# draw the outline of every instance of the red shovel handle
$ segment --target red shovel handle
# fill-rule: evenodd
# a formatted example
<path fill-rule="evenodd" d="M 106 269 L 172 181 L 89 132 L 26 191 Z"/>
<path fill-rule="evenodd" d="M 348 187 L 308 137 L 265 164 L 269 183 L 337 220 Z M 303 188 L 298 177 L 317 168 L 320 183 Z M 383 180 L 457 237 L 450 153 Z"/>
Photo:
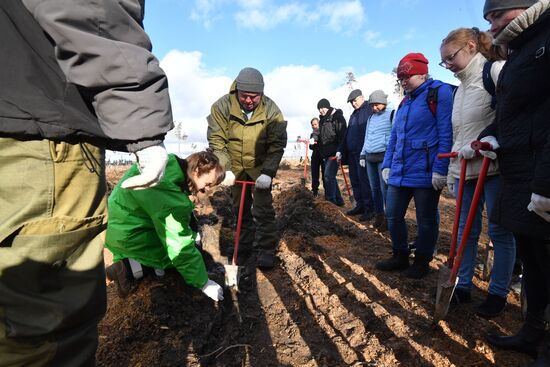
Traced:
<path fill-rule="evenodd" d="M 458 152 L 450 152 L 448 153 L 441 153 L 437 154 L 437 158 L 439 159 L 452 158 L 456 158 L 458 156 Z"/>
<path fill-rule="evenodd" d="M 480 150 L 489 151 L 493 151 L 493 148 L 491 144 L 487 142 L 477 141 L 478 140 L 471 142 L 471 147 L 472 149 L 477 151 Z"/>
<path fill-rule="evenodd" d="M 255 181 L 235 181 L 236 184 L 242 184 L 241 196 L 240 200 L 238 217 L 237 221 L 237 225 L 234 244 L 234 250 L 232 260 L 232 265 L 237 265 L 236 263 L 238 254 L 238 250 L 240 238 L 240 234 L 242 221 L 243 211 L 245 199 L 246 189 L 247 185 L 255 185 Z"/>

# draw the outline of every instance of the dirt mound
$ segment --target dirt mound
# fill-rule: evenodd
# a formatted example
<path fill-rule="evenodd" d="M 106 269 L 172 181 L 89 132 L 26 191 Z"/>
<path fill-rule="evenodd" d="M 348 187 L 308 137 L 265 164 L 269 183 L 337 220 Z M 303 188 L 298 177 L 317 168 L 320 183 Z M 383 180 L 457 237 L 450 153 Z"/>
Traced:
<path fill-rule="evenodd" d="M 224 301 L 216 305 L 199 291 L 186 285 L 178 273 L 170 272 L 160 280 L 151 275 L 139 282 L 136 291 L 123 301 L 117 297 L 112 284 L 108 285 L 109 308 L 100 326 L 99 366 L 404 366 L 516 366 L 526 362 L 526 357 L 510 352 L 495 352 L 483 341 L 483 334 L 492 329 L 508 332 L 516 330 L 520 323 L 517 295 L 511 293 L 506 313 L 490 321 L 477 317 L 473 306 L 485 298 L 487 284 L 476 276 L 473 304 L 454 308 L 445 320 L 434 325 L 432 321 L 438 264 L 446 259 L 454 207 L 452 198 L 442 198 L 439 254 L 432 263 L 432 273 L 424 280 L 409 280 L 396 273 L 383 273 L 374 268 L 375 262 L 388 256 L 391 251 L 390 234 L 376 232 L 370 224 L 365 224 L 345 215 L 345 210 L 313 196 L 299 184 L 301 168 L 281 170 L 274 184 L 274 201 L 281 237 L 279 252 L 280 266 L 266 273 L 255 269 L 253 256 L 244 262 L 244 273 L 237 290 L 227 288 Z M 197 206 L 199 217 L 209 239 L 204 244 L 209 267 L 214 272 L 228 260 L 222 255 L 233 242 L 235 215 L 232 211 L 228 190 L 221 190 Z M 411 238 L 414 234 L 414 208 L 410 207 L 408 216 Z"/>

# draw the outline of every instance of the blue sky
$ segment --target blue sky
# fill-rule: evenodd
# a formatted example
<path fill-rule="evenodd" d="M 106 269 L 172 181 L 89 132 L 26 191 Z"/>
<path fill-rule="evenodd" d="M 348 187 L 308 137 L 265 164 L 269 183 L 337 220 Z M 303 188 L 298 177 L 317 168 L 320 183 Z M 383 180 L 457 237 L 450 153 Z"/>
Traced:
<path fill-rule="evenodd" d="M 357 79 L 352 88 L 361 88 L 366 96 L 376 89 L 383 89 L 390 97 L 392 104 L 397 104 L 397 96 L 392 96 L 394 79 L 390 72 L 407 52 L 422 52 L 430 61 L 430 74 L 437 79 L 457 83 L 452 74 L 439 66 L 439 46 L 442 39 L 454 28 L 476 26 L 485 31 L 489 26 L 482 16 L 483 0 L 363 0 L 320 1 L 282 0 L 147 0 L 146 4 L 144 26 L 152 41 L 154 53 L 168 75 L 175 122 L 180 122 L 188 137 L 185 150 L 191 143 L 201 148 L 206 141 L 206 118 L 212 103 L 225 93 L 240 69 L 247 66 L 255 67 L 263 73 L 266 81 L 265 93 L 275 100 L 289 122 L 289 141 L 294 141 L 296 135 L 309 135 L 309 120 L 317 114 L 316 103 L 321 98 L 328 98 L 333 106 L 343 109 L 346 116 L 352 112 L 346 98 L 350 90 L 345 84 L 347 72 L 352 71 Z M 169 134 L 166 141 L 170 151 L 174 151 L 175 136 Z M 289 144 L 287 156 L 294 147 Z"/>

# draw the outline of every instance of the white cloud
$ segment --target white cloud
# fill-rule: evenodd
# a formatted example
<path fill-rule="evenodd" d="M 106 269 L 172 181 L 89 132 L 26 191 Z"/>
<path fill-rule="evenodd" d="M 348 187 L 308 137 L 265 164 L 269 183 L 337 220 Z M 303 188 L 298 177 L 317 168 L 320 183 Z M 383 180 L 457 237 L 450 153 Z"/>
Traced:
<path fill-rule="evenodd" d="M 369 45 L 375 48 L 383 48 L 388 46 L 388 41 L 381 39 L 381 35 L 380 32 L 370 31 L 366 31 L 364 34 L 364 38 L 368 45 Z"/>
<path fill-rule="evenodd" d="M 333 31 L 338 32 L 350 33 L 359 29 L 365 21 L 365 13 L 360 0 L 346 0 L 319 5 L 313 5 L 306 2 L 301 3 L 296 1 L 282 4 L 269 0 L 251 0 L 247 1 L 239 0 L 235 2 L 236 10 L 233 17 L 237 26 L 244 28 L 266 30 L 274 28 L 280 24 L 293 23 L 302 26 L 318 23 Z M 215 12 L 216 5 L 223 4 L 224 0 L 197 0 L 194 7 L 192 19 L 202 21 L 206 27 L 212 23 L 211 18 L 216 20 L 221 11 Z"/>
<path fill-rule="evenodd" d="M 350 89 L 346 83 L 346 69 L 332 71 L 323 69 L 316 65 L 285 65 L 264 73 L 265 93 L 277 103 L 288 122 L 287 130 L 289 142 L 287 154 L 292 154 L 297 136 L 310 137 L 310 119 L 318 114 L 316 106 L 319 99 L 328 98 L 333 107 L 342 109 L 347 119 L 352 111 L 351 105 L 346 102 Z M 180 144 L 180 149 L 188 149 L 190 144 L 197 143 L 197 149 L 205 148 L 207 127 L 206 118 L 210 112 L 211 104 L 228 92 L 234 76 L 226 76 L 223 71 L 209 69 L 203 62 L 201 52 L 184 52 L 173 50 L 160 62 L 168 76 L 174 120 L 183 122 L 183 128 L 188 137 L 184 144 Z M 390 96 L 393 90 L 394 76 L 379 71 L 363 75 L 355 75 L 357 82 L 353 83 L 353 88 L 361 88 L 366 98 L 374 89 L 382 89 Z M 171 132 L 167 137 L 166 145 L 170 151 L 177 152 L 178 141 Z M 397 97 L 390 97 L 395 106 Z M 298 146 L 298 153 L 302 149 Z"/>
<path fill-rule="evenodd" d="M 214 22 L 222 18 L 219 10 L 223 4 L 227 2 L 227 0 L 195 0 L 194 6 L 191 11 L 191 19 L 195 21 L 202 22 L 203 26 L 207 29 L 211 27 Z"/>

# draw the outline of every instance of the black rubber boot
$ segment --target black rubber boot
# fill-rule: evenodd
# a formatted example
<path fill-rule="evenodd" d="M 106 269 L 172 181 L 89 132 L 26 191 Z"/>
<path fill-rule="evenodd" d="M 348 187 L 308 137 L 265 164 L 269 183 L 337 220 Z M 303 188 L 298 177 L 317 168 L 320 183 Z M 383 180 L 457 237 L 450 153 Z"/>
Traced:
<path fill-rule="evenodd" d="M 507 350 L 512 350 L 517 352 L 524 353 L 536 358 L 537 354 L 537 348 L 542 341 L 545 335 L 545 330 L 546 324 L 542 316 L 538 317 L 527 313 L 526 321 L 517 333 L 511 336 L 507 336 L 496 334 L 489 334 L 485 337 L 488 343 L 497 348 Z"/>
<path fill-rule="evenodd" d="M 471 300 L 471 294 L 469 290 L 460 288 L 455 288 L 451 299 L 450 304 L 455 306 L 460 304 L 469 303 Z"/>
<path fill-rule="evenodd" d="M 346 212 L 346 215 L 354 215 L 363 214 L 365 210 L 364 209 L 364 208 L 359 206 L 355 206 L 355 207 L 351 209 Z"/>
<path fill-rule="evenodd" d="M 487 319 L 489 319 L 497 316 L 503 312 L 506 304 L 506 297 L 503 297 L 491 294 L 488 295 L 485 301 L 477 307 L 476 312 L 477 315 Z"/>
<path fill-rule="evenodd" d="M 413 264 L 407 269 L 402 272 L 403 276 L 414 279 L 418 279 L 422 278 L 428 274 L 430 269 L 429 264 L 433 257 L 423 255 L 416 253 Z"/>
<path fill-rule="evenodd" d="M 405 269 L 409 267 L 409 251 L 394 251 L 392 257 L 388 259 L 377 262 L 375 266 L 378 269 L 384 271 L 388 271 L 401 270 Z"/>

